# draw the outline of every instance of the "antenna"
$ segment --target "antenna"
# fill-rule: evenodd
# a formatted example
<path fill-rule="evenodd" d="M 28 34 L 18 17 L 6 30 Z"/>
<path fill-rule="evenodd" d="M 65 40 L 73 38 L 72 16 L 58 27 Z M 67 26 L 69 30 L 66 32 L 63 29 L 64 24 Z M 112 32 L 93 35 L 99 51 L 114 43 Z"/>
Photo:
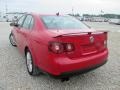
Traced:
<path fill-rule="evenodd" d="M 55 14 L 57 15 L 58 16 L 59 16 L 59 12 Z"/>

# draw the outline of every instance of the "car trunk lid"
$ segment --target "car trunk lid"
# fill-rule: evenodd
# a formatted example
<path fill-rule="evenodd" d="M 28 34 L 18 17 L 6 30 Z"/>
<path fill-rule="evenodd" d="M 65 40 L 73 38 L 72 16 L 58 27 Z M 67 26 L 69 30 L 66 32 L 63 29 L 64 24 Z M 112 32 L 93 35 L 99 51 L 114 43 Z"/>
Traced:
<path fill-rule="evenodd" d="M 66 55 L 70 58 L 75 58 L 84 57 L 84 56 L 98 53 L 104 50 L 105 50 L 106 46 L 105 48 L 105 45 L 104 45 L 107 39 L 107 32 L 105 31 L 94 31 L 88 30 L 90 31 L 86 30 L 88 31 L 73 32 L 75 33 L 71 32 L 67 33 L 63 32 L 65 33 L 61 32 L 63 33 L 57 33 L 57 35 L 53 37 L 57 39 L 57 41 L 64 43 L 71 43 L 73 44 L 75 49 L 73 50 L 75 51 L 69 52 L 65 52 Z"/>

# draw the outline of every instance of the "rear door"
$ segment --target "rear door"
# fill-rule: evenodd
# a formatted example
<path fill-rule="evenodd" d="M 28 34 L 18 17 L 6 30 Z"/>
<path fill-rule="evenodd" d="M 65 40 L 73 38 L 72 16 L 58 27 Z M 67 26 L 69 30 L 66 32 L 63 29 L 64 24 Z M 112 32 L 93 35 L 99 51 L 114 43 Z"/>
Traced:
<path fill-rule="evenodd" d="M 24 51 L 25 46 L 28 46 L 30 44 L 30 40 L 31 34 L 33 28 L 33 24 L 34 20 L 32 15 L 27 15 L 24 21 L 22 28 L 21 28 L 19 33 L 20 35 L 20 49 L 23 53 Z"/>

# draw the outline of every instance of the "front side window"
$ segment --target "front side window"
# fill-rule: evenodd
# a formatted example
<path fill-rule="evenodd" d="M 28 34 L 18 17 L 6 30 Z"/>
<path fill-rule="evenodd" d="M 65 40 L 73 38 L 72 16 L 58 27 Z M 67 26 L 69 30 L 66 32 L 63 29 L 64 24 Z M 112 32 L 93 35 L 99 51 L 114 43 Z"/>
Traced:
<path fill-rule="evenodd" d="M 69 16 L 41 16 L 43 22 L 48 29 L 88 29 L 88 27 L 80 21 L 73 17 Z"/>

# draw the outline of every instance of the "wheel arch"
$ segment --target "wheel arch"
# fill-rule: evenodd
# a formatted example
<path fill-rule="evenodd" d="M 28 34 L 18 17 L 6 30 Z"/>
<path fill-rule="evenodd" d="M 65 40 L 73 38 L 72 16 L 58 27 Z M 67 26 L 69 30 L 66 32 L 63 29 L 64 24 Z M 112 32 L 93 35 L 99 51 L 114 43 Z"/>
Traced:
<path fill-rule="evenodd" d="M 26 56 L 26 53 L 28 49 L 32 55 L 32 57 L 34 60 L 33 61 L 36 66 L 37 66 L 36 56 L 35 55 L 33 50 L 30 49 L 33 49 L 27 46 L 25 46 L 24 51 L 24 56 Z"/>

